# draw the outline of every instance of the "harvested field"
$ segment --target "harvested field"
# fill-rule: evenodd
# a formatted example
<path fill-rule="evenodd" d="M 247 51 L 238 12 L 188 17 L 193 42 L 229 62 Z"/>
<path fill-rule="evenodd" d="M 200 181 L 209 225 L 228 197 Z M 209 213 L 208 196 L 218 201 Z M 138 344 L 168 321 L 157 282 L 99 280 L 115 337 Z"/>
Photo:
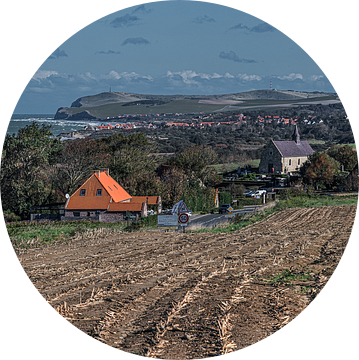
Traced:
<path fill-rule="evenodd" d="M 268 336 L 283 327 L 302 311 L 316 296 L 326 283 L 338 264 L 350 235 L 357 207 L 351 206 L 332 207 L 289 209 L 274 214 L 262 221 L 234 233 L 206 234 L 147 232 L 113 235 L 105 237 L 94 234 L 93 238 L 75 240 L 32 249 L 18 249 L 17 254 L 24 269 L 38 290 L 57 311 L 75 326 L 91 336 L 111 346 L 133 353 L 156 358 L 181 359 L 200 358 L 223 354 L 246 347 Z"/>

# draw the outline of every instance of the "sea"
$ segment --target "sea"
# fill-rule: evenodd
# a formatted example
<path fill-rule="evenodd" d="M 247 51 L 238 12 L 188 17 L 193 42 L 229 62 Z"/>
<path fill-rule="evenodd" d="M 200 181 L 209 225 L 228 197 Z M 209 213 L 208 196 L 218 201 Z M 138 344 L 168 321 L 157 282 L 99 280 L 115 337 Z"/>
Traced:
<path fill-rule="evenodd" d="M 54 136 L 57 136 L 62 133 L 76 131 L 84 129 L 88 125 L 100 125 L 100 122 L 82 121 L 55 120 L 53 114 L 13 114 L 7 129 L 7 134 L 17 134 L 18 130 L 28 125 L 30 125 L 34 122 L 41 125 L 41 124 L 50 125 L 51 127 L 51 131 Z"/>

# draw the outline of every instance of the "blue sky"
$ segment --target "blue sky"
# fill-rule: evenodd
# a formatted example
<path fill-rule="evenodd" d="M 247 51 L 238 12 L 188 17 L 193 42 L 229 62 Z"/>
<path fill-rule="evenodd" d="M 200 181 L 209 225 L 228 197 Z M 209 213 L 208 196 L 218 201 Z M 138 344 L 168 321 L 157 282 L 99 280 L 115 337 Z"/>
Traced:
<path fill-rule="evenodd" d="M 323 91 L 334 92 L 333 87 L 318 66 L 299 46 L 278 30 L 259 19 L 237 10 L 228 7 L 202 2 L 171 1 L 150 3 L 129 8 L 109 15 L 89 25 L 62 44 L 55 44 L 56 49 L 40 67 L 28 84 L 15 109 L 15 113 L 55 113 L 60 106 L 68 106 L 79 97 L 107 91 L 114 91 L 150 94 L 222 94 L 269 88 L 272 79 L 273 88 L 309 91 Z"/>

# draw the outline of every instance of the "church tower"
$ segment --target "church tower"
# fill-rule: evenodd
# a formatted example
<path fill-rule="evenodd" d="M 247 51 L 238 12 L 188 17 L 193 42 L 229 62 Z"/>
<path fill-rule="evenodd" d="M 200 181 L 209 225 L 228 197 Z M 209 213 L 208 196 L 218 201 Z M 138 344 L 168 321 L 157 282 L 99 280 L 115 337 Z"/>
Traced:
<path fill-rule="evenodd" d="M 300 137 L 297 125 L 295 125 L 295 129 L 294 132 L 292 136 L 292 140 L 296 142 L 298 144 L 300 141 Z"/>

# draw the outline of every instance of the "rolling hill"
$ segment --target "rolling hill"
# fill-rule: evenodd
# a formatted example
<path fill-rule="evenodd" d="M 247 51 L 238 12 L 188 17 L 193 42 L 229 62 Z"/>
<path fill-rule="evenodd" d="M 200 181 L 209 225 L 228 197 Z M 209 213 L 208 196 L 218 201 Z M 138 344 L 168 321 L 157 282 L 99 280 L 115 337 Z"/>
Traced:
<path fill-rule="evenodd" d="M 217 95 L 158 95 L 138 94 L 119 92 L 106 92 L 94 95 L 80 97 L 73 102 L 70 107 L 60 107 L 55 115 L 55 119 L 75 120 L 101 120 L 127 114 L 175 113 L 192 113 L 222 111 L 226 111 L 267 107 L 269 106 L 286 107 L 304 104 L 308 104 L 326 102 L 339 102 L 336 94 L 322 93 L 316 92 L 312 93 L 306 92 L 270 90 L 256 90 L 241 93 Z"/>

